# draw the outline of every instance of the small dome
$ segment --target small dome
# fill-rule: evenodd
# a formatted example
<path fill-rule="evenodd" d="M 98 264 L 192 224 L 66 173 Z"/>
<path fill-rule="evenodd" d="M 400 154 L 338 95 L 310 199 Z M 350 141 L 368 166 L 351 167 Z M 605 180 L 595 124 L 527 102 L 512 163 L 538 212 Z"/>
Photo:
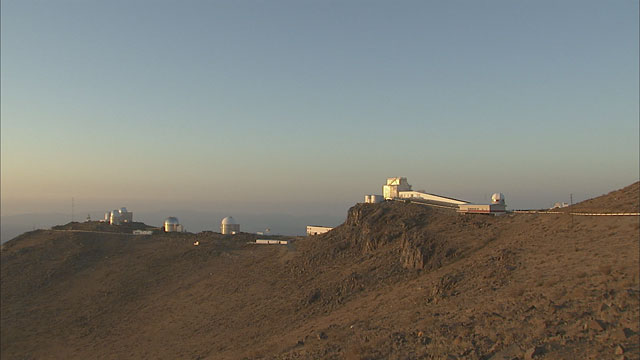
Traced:
<path fill-rule="evenodd" d="M 123 208 L 120 208 L 119 212 L 122 213 L 126 213 L 127 211 L 126 207 L 121 207 Z"/>
<path fill-rule="evenodd" d="M 232 218 L 234 217 L 228 216 L 223 219 L 221 223 L 223 225 L 234 225 L 238 223 Z"/>
<path fill-rule="evenodd" d="M 504 194 L 500 193 L 494 193 L 491 198 L 492 203 L 495 204 L 504 204 L 505 202 L 505 198 Z"/>
<path fill-rule="evenodd" d="M 179 225 L 179 222 L 177 218 L 175 217 L 169 217 L 164 221 L 165 225 Z"/>

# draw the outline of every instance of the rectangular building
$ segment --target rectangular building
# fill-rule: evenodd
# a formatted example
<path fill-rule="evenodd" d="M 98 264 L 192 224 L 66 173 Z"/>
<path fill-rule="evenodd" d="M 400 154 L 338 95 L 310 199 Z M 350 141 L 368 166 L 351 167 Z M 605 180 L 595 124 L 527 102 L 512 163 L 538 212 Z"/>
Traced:
<path fill-rule="evenodd" d="M 308 236 L 321 234 L 329 231 L 333 229 L 333 227 L 320 226 L 314 225 L 308 225 L 307 228 L 307 234 Z"/>
<path fill-rule="evenodd" d="M 472 213 L 487 214 L 491 214 L 498 215 L 506 213 L 506 206 L 503 204 L 460 204 L 458 211 L 460 213 Z"/>

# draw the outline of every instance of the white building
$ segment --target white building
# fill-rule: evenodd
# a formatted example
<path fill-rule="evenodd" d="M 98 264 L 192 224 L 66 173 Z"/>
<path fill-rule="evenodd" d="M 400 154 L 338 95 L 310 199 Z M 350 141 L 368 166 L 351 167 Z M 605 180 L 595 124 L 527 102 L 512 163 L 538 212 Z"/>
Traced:
<path fill-rule="evenodd" d="M 400 191 L 398 198 L 403 199 L 411 199 L 428 201 L 446 203 L 455 205 L 468 204 L 468 202 L 447 197 L 428 193 L 420 191 Z"/>
<path fill-rule="evenodd" d="M 552 208 L 553 209 L 561 208 L 565 208 L 569 206 L 569 204 L 565 202 L 556 202 Z"/>
<path fill-rule="evenodd" d="M 333 227 L 320 226 L 314 225 L 308 225 L 307 228 L 307 234 L 308 236 L 321 234 L 329 231 L 333 229 Z"/>
<path fill-rule="evenodd" d="M 379 203 L 384 201 L 384 200 L 383 196 L 379 195 L 375 195 L 373 194 L 371 195 L 365 195 L 364 203 Z"/>
<path fill-rule="evenodd" d="M 239 224 L 230 216 L 229 216 L 222 219 L 220 227 L 222 235 L 223 234 L 236 234 L 240 232 L 240 224 Z"/>
<path fill-rule="evenodd" d="M 406 177 L 394 177 L 392 178 L 388 178 L 386 183 L 383 187 L 383 198 L 389 200 L 400 197 L 399 193 L 402 191 L 411 191 L 412 189 L 411 185 L 408 184 Z"/>
<path fill-rule="evenodd" d="M 393 178 L 388 178 L 386 183 L 383 187 L 383 197 L 388 200 L 399 199 L 414 200 L 428 202 L 435 202 L 450 205 L 455 205 L 468 204 L 468 202 L 444 196 L 427 193 L 423 191 L 416 191 L 412 190 L 412 186 L 407 182 L 407 178 L 403 177 L 395 177 Z"/>
<path fill-rule="evenodd" d="M 285 245 L 289 244 L 289 241 L 287 240 L 282 240 L 264 239 L 258 239 L 254 242 L 257 244 L 261 244 L 274 245 L 278 244 L 281 245 Z"/>
<path fill-rule="evenodd" d="M 457 212 L 464 213 L 470 213 L 491 214 L 498 215 L 506 213 L 506 209 L 505 198 L 502 193 L 493 193 L 491 204 L 460 204 Z"/>

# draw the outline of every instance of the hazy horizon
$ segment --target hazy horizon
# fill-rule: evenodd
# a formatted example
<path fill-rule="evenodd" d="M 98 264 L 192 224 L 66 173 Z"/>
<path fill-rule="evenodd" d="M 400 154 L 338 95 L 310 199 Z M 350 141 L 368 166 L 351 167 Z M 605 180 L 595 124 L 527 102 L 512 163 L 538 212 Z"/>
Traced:
<path fill-rule="evenodd" d="M 402 2 L 370 1 L 178 2 L 166 1 L 52 2 L 7 0 L 1 2 L 1 164 L 1 218 L 23 214 L 70 214 L 72 196 L 77 217 L 124 206 L 136 213 L 256 214 L 246 229 L 273 213 L 287 219 L 279 227 L 296 230 L 304 219 L 344 219 L 347 209 L 368 194 L 379 194 L 386 177 L 405 176 L 415 189 L 476 202 L 487 201 L 492 192 L 504 192 L 509 209 L 548 207 L 557 202 L 581 201 L 631 184 L 640 178 L 638 2 L 564 1 L 513 2 L 509 1 Z M 194 221 L 194 228 L 205 227 L 205 219 Z"/>

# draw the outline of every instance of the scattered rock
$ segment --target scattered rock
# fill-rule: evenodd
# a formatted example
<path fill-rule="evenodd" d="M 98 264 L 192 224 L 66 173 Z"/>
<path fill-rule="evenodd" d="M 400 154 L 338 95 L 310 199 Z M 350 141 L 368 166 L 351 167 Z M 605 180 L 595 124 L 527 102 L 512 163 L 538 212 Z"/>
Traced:
<path fill-rule="evenodd" d="M 617 355 L 621 355 L 624 354 L 625 350 L 623 346 L 622 345 L 618 345 L 615 349 L 615 352 L 613 352 Z"/>
<path fill-rule="evenodd" d="M 628 338 L 634 335 L 636 335 L 636 332 L 628 328 L 623 328 L 623 330 L 622 330 L 626 338 Z"/>
<path fill-rule="evenodd" d="M 603 331 L 606 329 L 606 325 L 603 321 L 599 320 L 591 320 L 586 323 L 587 329 L 591 329 L 597 331 Z"/>
<path fill-rule="evenodd" d="M 516 344 L 512 344 L 508 346 L 499 351 L 489 358 L 488 360 L 509 360 L 518 359 L 520 354 L 522 353 L 522 351 L 519 346 L 518 347 Z"/>
<path fill-rule="evenodd" d="M 533 359 L 545 353 L 546 351 L 544 347 L 542 346 L 536 346 L 527 350 L 524 354 L 524 358 L 527 360 Z"/>
<path fill-rule="evenodd" d="M 317 339 L 323 340 L 328 338 L 327 334 L 324 332 L 319 332 L 317 335 Z"/>

